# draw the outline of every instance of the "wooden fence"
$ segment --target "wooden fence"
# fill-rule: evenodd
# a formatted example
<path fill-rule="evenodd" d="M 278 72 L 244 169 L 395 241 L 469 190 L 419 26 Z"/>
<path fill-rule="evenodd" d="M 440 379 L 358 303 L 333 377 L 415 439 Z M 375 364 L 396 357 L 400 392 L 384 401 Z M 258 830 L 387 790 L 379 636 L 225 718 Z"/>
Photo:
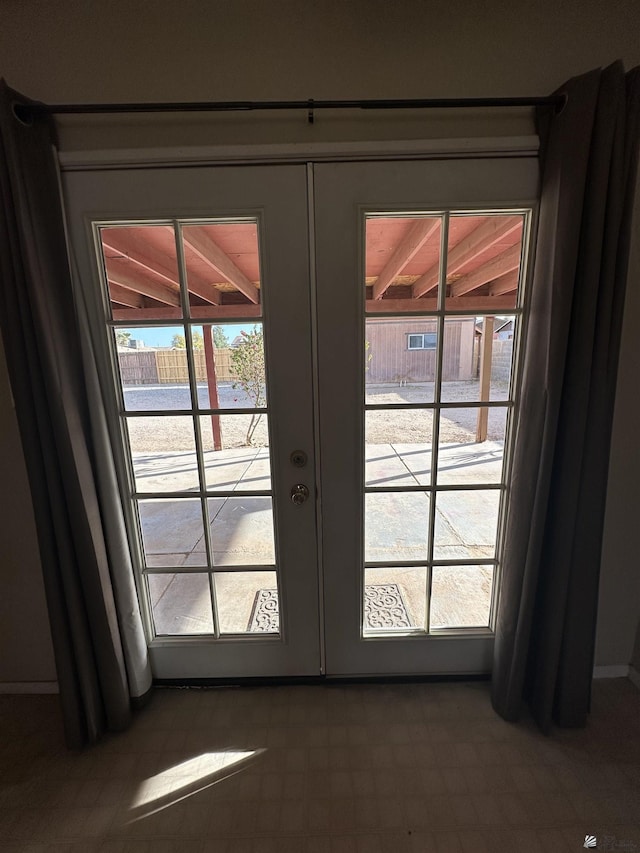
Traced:
<path fill-rule="evenodd" d="M 188 384 L 188 372 L 186 350 L 174 350 L 142 351 L 118 354 L 123 385 L 166 384 Z M 215 349 L 215 361 L 217 381 L 233 381 L 230 349 Z M 207 382 L 207 376 L 204 350 L 194 350 L 194 363 L 197 382 Z"/>

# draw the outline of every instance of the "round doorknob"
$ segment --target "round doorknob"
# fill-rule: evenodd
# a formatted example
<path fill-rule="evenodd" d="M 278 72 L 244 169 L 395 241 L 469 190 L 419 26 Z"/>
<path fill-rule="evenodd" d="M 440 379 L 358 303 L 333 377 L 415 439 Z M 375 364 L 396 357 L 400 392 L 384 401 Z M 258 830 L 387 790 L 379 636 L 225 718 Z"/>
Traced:
<path fill-rule="evenodd" d="M 303 484 L 298 484 L 293 486 L 291 492 L 291 498 L 292 502 L 296 505 L 301 505 L 308 499 L 309 495 L 309 490 L 307 486 Z"/>

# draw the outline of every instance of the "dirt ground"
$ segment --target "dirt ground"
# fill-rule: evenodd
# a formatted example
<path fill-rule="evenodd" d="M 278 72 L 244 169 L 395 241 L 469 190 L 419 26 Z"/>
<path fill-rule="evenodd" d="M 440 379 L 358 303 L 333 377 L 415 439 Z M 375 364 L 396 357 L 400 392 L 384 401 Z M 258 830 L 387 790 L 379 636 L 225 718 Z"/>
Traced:
<path fill-rule="evenodd" d="M 390 404 L 398 406 L 397 410 L 369 412 L 366 419 L 366 442 L 371 444 L 392 443 L 431 443 L 433 416 L 430 410 L 419 411 L 403 409 L 403 404 L 433 402 L 433 383 L 415 385 L 367 385 L 366 402 L 370 404 Z M 127 419 L 132 452 L 157 452 L 194 450 L 192 418 L 188 416 L 159 416 Z M 443 411 L 440 426 L 440 443 L 467 443 L 474 442 L 478 409 L 465 408 L 463 404 L 478 400 L 478 382 L 449 382 L 442 385 L 442 401 L 460 403 L 460 408 Z M 187 386 L 136 386 L 125 390 L 125 405 L 128 410 L 150 411 L 160 409 L 174 410 L 191 406 Z M 246 447 L 251 415 L 220 415 L 224 448 Z M 221 384 L 219 391 L 221 407 L 235 408 L 250 406 L 251 402 L 229 384 Z M 506 407 L 489 410 L 488 439 L 504 441 Z M 268 446 L 267 418 L 261 415 L 252 439 L 252 446 Z M 212 425 L 210 415 L 201 416 L 201 427 L 204 450 L 213 450 Z M 507 399 L 508 387 L 494 384 L 490 398 L 495 401 Z M 206 387 L 202 386 L 198 389 L 201 407 L 208 406 Z"/>

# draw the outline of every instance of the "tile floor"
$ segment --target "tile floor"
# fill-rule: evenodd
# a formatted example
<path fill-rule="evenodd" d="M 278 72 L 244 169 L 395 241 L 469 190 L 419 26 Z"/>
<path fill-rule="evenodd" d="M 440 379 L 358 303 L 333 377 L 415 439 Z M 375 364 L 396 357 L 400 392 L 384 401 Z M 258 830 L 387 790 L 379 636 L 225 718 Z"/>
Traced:
<path fill-rule="evenodd" d="M 57 696 L 0 696 L 0 849 L 5 853 L 171 853 L 505 853 L 560 853 L 583 850 L 586 833 L 597 836 L 597 849 L 640 851 L 640 693 L 628 680 L 596 681 L 589 727 L 542 737 L 531 723 L 505 724 L 490 708 L 488 683 L 303 686 L 157 690 L 149 707 L 138 714 L 131 729 L 81 753 L 67 752 L 63 744 Z"/>

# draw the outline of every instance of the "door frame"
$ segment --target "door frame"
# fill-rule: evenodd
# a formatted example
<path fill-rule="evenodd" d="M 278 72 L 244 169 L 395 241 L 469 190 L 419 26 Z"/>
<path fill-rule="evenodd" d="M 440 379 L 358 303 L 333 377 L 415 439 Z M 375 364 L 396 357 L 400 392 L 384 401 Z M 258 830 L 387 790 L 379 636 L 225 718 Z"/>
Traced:
<path fill-rule="evenodd" d="M 313 168 L 316 163 L 331 163 L 446 160 L 536 158 L 540 146 L 537 136 L 437 140 L 433 139 L 344 143 L 334 143 L 216 146 L 188 149 L 183 148 L 88 150 L 57 153 L 63 179 L 74 173 L 133 169 L 186 168 L 193 166 L 258 166 L 306 164 L 307 170 L 309 233 L 313 242 Z M 325 661 L 326 647 L 324 612 L 324 568 L 322 532 L 322 508 L 321 449 L 318 396 L 317 281 L 313 260 L 315 247 L 310 243 L 309 291 L 311 300 L 311 334 L 313 389 L 313 423 L 316 450 L 314 465 L 318 496 L 316 503 L 317 579 L 319 593 L 318 606 L 318 678 L 327 677 Z M 194 671 L 174 675 L 176 679 L 198 680 L 202 677 Z M 488 655 L 484 653 L 482 669 L 475 667 L 467 672 L 487 672 Z M 372 676 L 378 673 L 345 673 L 336 677 Z M 227 679 L 232 676 L 223 672 L 204 680 Z M 192 646 L 193 652 L 199 645 L 203 652 L 207 645 L 199 641 Z M 412 670 L 406 674 L 438 674 L 433 670 L 425 673 Z M 531 232 L 532 240 L 535 231 L 536 217 L 534 213 Z M 256 677 L 255 673 L 246 672 L 246 677 Z M 153 643 L 149 642 L 150 654 Z M 452 671 L 445 666 L 444 672 Z"/>

